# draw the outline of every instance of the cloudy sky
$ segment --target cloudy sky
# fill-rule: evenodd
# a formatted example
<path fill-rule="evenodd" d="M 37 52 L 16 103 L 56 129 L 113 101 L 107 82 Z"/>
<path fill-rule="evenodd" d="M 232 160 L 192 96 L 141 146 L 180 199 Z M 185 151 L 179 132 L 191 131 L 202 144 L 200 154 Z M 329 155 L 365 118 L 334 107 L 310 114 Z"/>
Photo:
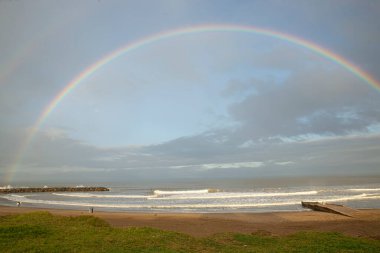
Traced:
<path fill-rule="evenodd" d="M 150 180 L 194 178 L 246 178 L 345 175 L 380 175 L 380 87 L 375 88 L 340 64 L 300 45 L 264 34 L 223 31 L 183 34 L 147 44 L 124 54 L 100 68 L 82 82 L 59 103 L 38 129 L 32 129 L 43 111 L 60 91 L 81 72 L 114 50 L 147 37 L 171 30 L 208 24 L 228 24 L 257 27 L 276 31 L 310 41 L 343 57 L 376 79 L 380 81 L 380 1 L 367 0 L 213 1 L 183 1 L 179 0 L 151 1 L 82 0 L 78 1 L 0 0 L 0 184 L 62 180 L 89 181 L 116 181 L 145 179 Z"/>

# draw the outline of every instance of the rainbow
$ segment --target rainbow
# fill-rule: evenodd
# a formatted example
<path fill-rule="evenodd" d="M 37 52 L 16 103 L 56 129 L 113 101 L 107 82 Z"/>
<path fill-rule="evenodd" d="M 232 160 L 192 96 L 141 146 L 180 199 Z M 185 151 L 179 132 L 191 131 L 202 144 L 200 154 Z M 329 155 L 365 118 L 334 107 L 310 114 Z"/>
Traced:
<path fill-rule="evenodd" d="M 69 94 L 81 83 L 95 72 L 118 57 L 132 51 L 156 42 L 172 38 L 190 34 L 195 34 L 213 32 L 223 32 L 248 33 L 262 35 L 286 41 L 310 50 L 321 56 L 330 60 L 336 63 L 352 73 L 357 77 L 374 88 L 380 91 L 380 82 L 375 79 L 370 75 L 348 60 L 337 54 L 325 48 L 310 41 L 292 35 L 269 29 L 250 26 L 223 24 L 208 24 L 175 29 L 162 32 L 148 36 L 128 44 L 113 51 L 101 58 L 91 65 L 86 68 L 71 80 L 50 102 L 41 113 L 33 126 L 29 131 L 25 140 L 14 158 L 10 167 L 6 169 L 5 184 L 11 181 L 12 175 L 17 168 L 25 152 L 36 134 L 49 116 L 65 97 Z"/>

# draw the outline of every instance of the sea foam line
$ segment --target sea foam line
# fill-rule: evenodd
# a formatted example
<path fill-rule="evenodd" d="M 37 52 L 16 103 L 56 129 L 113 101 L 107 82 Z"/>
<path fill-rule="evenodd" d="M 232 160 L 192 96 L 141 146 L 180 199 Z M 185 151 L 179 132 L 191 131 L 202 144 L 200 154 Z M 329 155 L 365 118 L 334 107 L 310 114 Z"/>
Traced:
<path fill-rule="evenodd" d="M 192 194 L 202 194 L 213 192 L 215 192 L 219 190 L 209 189 L 201 189 L 199 190 L 175 190 L 171 191 L 159 190 L 155 190 L 153 191 L 154 195 L 167 195 Z"/>
<path fill-rule="evenodd" d="M 101 194 L 79 193 L 52 193 L 53 195 L 62 196 L 84 198 L 113 198 L 136 199 L 163 199 L 167 200 L 204 199 L 228 199 L 243 198 L 266 197 L 294 196 L 310 195 L 314 195 L 318 193 L 318 191 L 287 192 L 263 193 L 265 192 L 255 193 L 227 193 L 229 192 L 206 194 L 210 191 L 202 190 L 194 190 L 190 191 L 173 191 L 176 192 L 172 195 L 180 195 L 199 194 L 201 195 L 185 196 L 167 196 L 166 194 L 148 195 L 113 195 Z M 179 192 L 186 192 L 185 194 Z M 164 191 L 165 193 L 170 191 Z"/>
<path fill-rule="evenodd" d="M 244 198 L 265 197 L 270 197 L 289 196 L 293 196 L 310 195 L 314 195 L 318 193 L 318 191 L 305 191 L 301 192 L 293 192 L 287 193 L 283 192 L 271 193 L 263 193 L 265 192 L 259 193 L 216 193 L 198 196 L 182 196 L 166 197 L 161 198 L 163 199 L 169 200 L 188 199 L 223 199 Z M 147 199 L 153 199 L 158 197 L 154 196 Z"/>
<path fill-rule="evenodd" d="M 135 199 L 146 199 L 151 197 L 155 197 L 155 195 L 115 195 L 107 195 L 84 193 L 73 194 L 67 193 L 53 193 L 53 195 L 62 196 L 72 197 L 85 198 L 116 198 Z"/>
<path fill-rule="evenodd" d="M 347 189 L 347 191 L 355 191 L 353 192 L 360 191 L 368 192 L 372 191 L 370 192 L 375 191 L 380 191 L 380 188 L 355 188 L 351 189 Z"/>
<path fill-rule="evenodd" d="M 175 209 L 194 208 L 192 209 L 201 208 L 234 208 L 255 207 L 278 206 L 284 206 L 300 204 L 300 202 L 289 202 L 267 203 L 256 203 L 234 204 L 187 204 L 165 205 L 141 205 L 119 204 L 104 204 L 96 203 L 76 202 L 54 201 L 41 200 L 33 199 L 29 199 L 23 196 L 17 195 L 9 195 L 5 197 L 12 201 L 17 201 L 25 203 L 41 204 L 54 205 L 73 206 L 92 207 L 113 208 L 140 209 L 138 208 L 155 209 Z"/>

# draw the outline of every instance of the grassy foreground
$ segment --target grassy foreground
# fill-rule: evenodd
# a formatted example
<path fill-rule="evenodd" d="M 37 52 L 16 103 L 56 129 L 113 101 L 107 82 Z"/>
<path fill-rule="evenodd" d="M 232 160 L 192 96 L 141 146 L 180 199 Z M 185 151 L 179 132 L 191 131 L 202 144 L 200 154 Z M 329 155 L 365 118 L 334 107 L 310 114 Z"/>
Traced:
<path fill-rule="evenodd" d="M 380 252 L 380 241 L 368 239 L 348 237 L 338 233 L 327 233 L 303 232 L 288 236 L 278 237 L 265 235 L 265 233 L 248 235 L 238 234 L 220 234 L 205 238 L 196 238 L 176 232 L 169 232 L 151 228 L 112 228 L 104 221 L 98 218 L 90 216 L 68 217 L 54 216 L 47 212 L 35 212 L 26 214 L 6 216 L 0 217 L 0 246 L 1 252 Z"/>

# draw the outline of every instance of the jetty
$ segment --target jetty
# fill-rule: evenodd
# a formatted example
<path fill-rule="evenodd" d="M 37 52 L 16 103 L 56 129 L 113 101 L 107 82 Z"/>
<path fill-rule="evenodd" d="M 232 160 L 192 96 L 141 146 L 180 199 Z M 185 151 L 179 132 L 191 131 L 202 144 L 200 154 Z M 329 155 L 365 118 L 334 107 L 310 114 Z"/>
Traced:
<path fill-rule="evenodd" d="M 342 215 L 349 217 L 354 217 L 358 212 L 358 210 L 342 205 L 328 203 L 314 202 L 306 202 L 302 201 L 301 203 L 304 208 L 308 208 L 317 211 L 319 211 L 331 213 Z"/>
<path fill-rule="evenodd" d="M 25 187 L 21 188 L 10 188 L 0 189 L 0 193 L 8 194 L 9 193 L 22 193 L 41 192 L 86 192 L 105 191 L 109 191 L 109 188 L 103 187 L 33 187 L 35 188 L 29 187 Z"/>

